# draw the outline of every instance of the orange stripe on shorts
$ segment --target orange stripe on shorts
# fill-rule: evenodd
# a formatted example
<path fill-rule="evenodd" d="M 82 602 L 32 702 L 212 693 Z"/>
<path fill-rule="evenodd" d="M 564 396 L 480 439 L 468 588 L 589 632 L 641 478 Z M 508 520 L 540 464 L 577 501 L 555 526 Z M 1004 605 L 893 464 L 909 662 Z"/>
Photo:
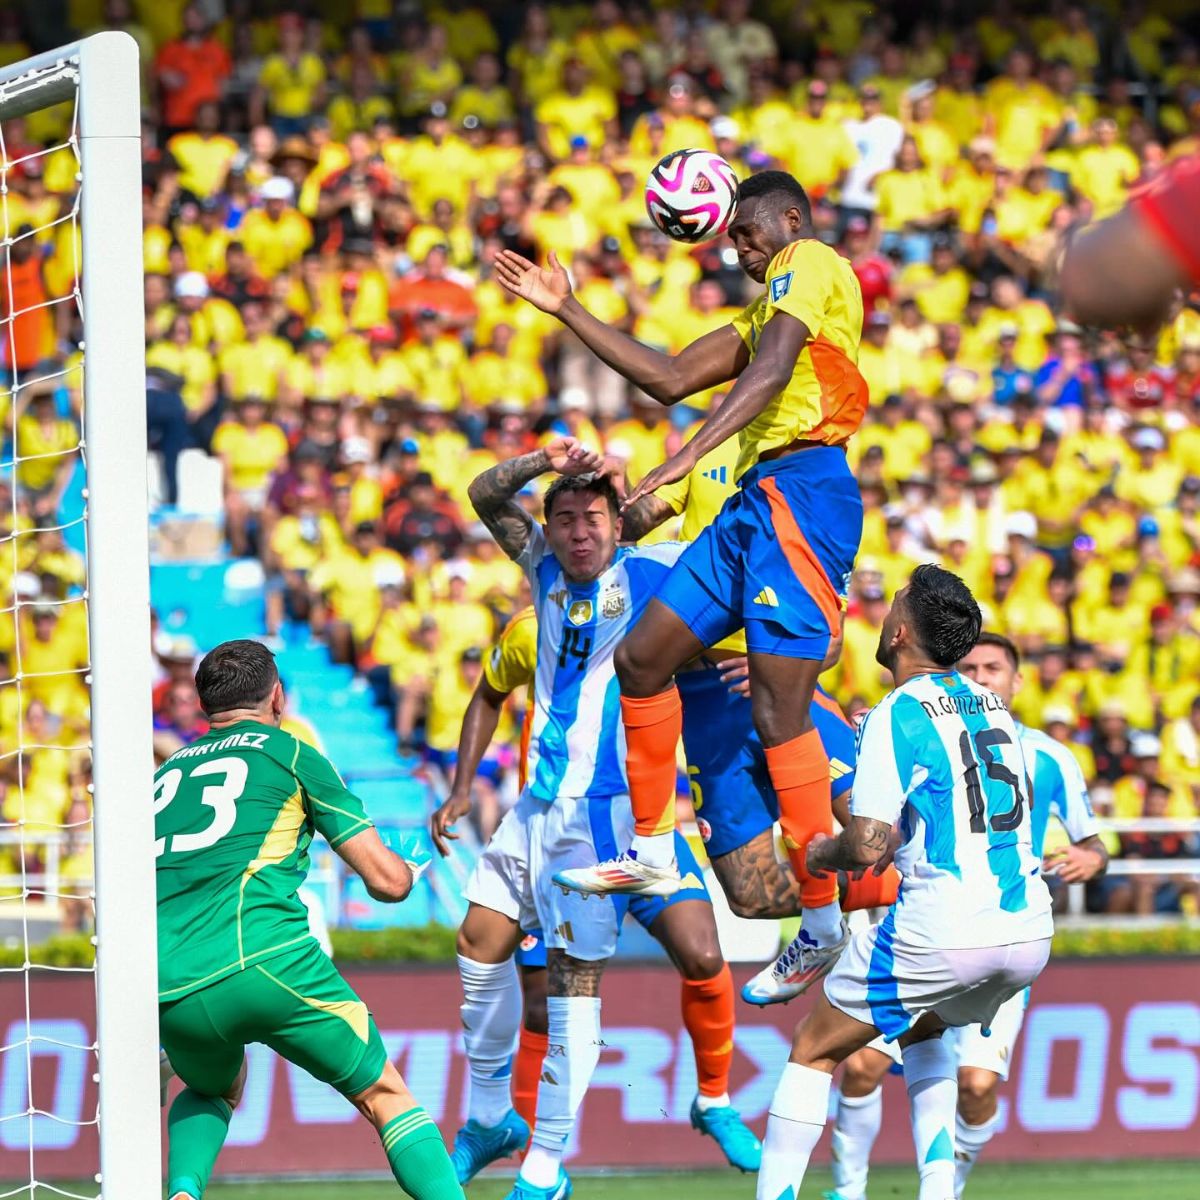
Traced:
<path fill-rule="evenodd" d="M 767 475 L 758 482 L 768 499 L 773 524 L 785 556 L 796 575 L 820 610 L 832 635 L 839 625 L 841 609 L 840 598 L 819 560 L 799 526 L 791 510 L 773 478 Z"/>

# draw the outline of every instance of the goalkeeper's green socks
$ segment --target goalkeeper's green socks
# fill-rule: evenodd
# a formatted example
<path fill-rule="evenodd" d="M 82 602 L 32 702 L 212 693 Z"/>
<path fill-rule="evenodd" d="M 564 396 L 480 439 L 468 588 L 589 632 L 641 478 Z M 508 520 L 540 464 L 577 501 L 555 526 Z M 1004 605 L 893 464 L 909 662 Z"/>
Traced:
<path fill-rule="evenodd" d="M 454 1169 L 437 1127 L 424 1109 L 418 1106 L 394 1118 L 380 1130 L 381 1140 L 394 1176 L 402 1189 L 415 1200 L 464 1200 L 464 1192 L 456 1177 Z"/>
<path fill-rule="evenodd" d="M 176 1098 L 171 1107 L 168 1119 L 168 1198 L 182 1194 L 202 1200 L 213 1167 L 226 1139 L 233 1111 L 223 1099 L 203 1095 L 186 1087 Z"/>

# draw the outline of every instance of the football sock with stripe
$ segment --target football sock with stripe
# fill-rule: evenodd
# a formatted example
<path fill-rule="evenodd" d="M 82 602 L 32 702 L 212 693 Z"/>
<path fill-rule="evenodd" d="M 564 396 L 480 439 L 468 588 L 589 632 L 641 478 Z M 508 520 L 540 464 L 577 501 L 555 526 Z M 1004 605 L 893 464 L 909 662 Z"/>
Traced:
<path fill-rule="evenodd" d="M 667 691 L 651 697 L 620 697 L 627 746 L 626 765 L 631 805 L 635 821 L 635 833 L 631 848 L 639 860 L 653 866 L 667 867 L 674 856 L 676 748 L 682 733 L 682 707 L 678 691 L 673 684 Z"/>
<path fill-rule="evenodd" d="M 942 1036 L 906 1046 L 903 1051 L 903 1071 L 909 1098 L 913 1138 L 920 1180 L 918 1200 L 950 1200 L 954 1195 L 955 1156 L 954 1131 L 957 1103 L 957 1069 L 954 1051 Z"/>
<path fill-rule="evenodd" d="M 681 1001 L 682 1019 L 692 1041 L 696 1064 L 698 1088 L 702 1108 L 706 1099 L 723 1099 L 727 1105 L 735 1020 L 735 989 L 729 965 L 725 964 L 717 975 L 705 980 L 683 980 Z"/>
<path fill-rule="evenodd" d="M 548 1046 L 548 1033 L 535 1033 L 523 1027 L 520 1031 L 518 1049 L 514 1063 L 512 1079 L 512 1105 L 532 1130 L 535 1120 L 539 1082 Z"/>
<path fill-rule="evenodd" d="M 891 906 L 897 899 L 900 883 L 899 873 L 894 866 L 890 866 L 879 876 L 869 872 L 860 879 L 851 879 L 841 902 L 843 913 L 866 909 Z"/>
<path fill-rule="evenodd" d="M 832 1077 L 824 1072 L 790 1062 L 785 1067 L 770 1105 L 756 1194 L 757 1200 L 797 1200 L 811 1155 L 819 1141 L 826 1121 Z"/>
<path fill-rule="evenodd" d="M 801 900 L 804 908 L 803 929 L 822 946 L 839 940 L 841 927 L 840 909 L 837 904 L 837 878 L 833 871 L 821 879 L 808 874 L 806 858 L 807 847 L 817 833 L 832 835 L 833 824 L 831 803 L 829 759 L 816 729 L 812 729 L 783 744 L 764 748 L 767 766 L 778 800 L 785 847 L 789 861 L 800 884 Z"/>
<path fill-rule="evenodd" d="M 557 1179 L 568 1140 L 574 1128 L 577 1115 L 599 1059 L 601 1048 L 600 1018 L 601 1002 L 598 997 L 578 996 L 568 997 L 550 996 L 547 1001 L 548 1021 L 548 1046 L 539 1086 L 536 1120 L 530 1149 L 521 1167 L 520 1176 L 534 1187 L 552 1187 Z"/>
<path fill-rule="evenodd" d="M 185 1087 L 172 1104 L 168 1118 L 168 1198 L 182 1193 L 199 1200 L 203 1197 L 213 1167 L 226 1139 L 233 1111 L 223 1099 L 204 1095 Z"/>
<path fill-rule="evenodd" d="M 955 1168 L 955 1196 L 961 1196 L 966 1185 L 967 1179 L 980 1154 L 998 1129 L 1000 1121 L 999 1113 L 995 1114 L 981 1125 L 971 1125 L 965 1122 L 960 1113 L 956 1115 L 955 1144 L 956 1155 Z"/>
<path fill-rule="evenodd" d="M 874 1091 L 863 1097 L 839 1096 L 836 1121 L 832 1135 L 832 1168 L 836 1193 L 844 1200 L 863 1200 L 866 1194 L 870 1155 L 882 1124 L 882 1086 L 877 1086 Z"/>
<path fill-rule="evenodd" d="M 512 1061 L 521 1022 L 521 991 L 516 964 L 511 958 L 500 964 L 481 963 L 460 955 L 457 960 L 465 998 L 460 1009 L 464 1033 L 464 1046 L 469 1065 L 470 1089 L 468 1112 L 470 1118 L 487 1127 L 496 1126 L 512 1108 Z"/>
<path fill-rule="evenodd" d="M 395 1179 L 403 1190 L 415 1200 L 463 1200 L 464 1192 L 456 1177 L 454 1169 L 437 1127 L 424 1109 L 418 1106 L 394 1118 L 379 1131 L 381 1140 Z"/>

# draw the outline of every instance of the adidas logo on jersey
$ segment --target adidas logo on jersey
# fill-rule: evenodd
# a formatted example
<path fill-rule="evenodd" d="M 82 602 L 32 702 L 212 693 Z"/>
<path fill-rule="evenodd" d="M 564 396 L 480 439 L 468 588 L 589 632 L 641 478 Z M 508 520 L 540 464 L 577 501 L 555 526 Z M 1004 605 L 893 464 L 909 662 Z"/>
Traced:
<path fill-rule="evenodd" d="M 701 473 L 703 478 L 710 479 L 720 484 L 725 485 L 728 480 L 728 468 L 724 465 L 705 470 Z"/>
<path fill-rule="evenodd" d="M 779 607 L 779 602 L 777 596 L 773 588 L 769 587 L 764 587 L 754 599 L 753 603 L 770 607 Z"/>
<path fill-rule="evenodd" d="M 831 758 L 830 763 L 830 776 L 832 780 L 840 779 L 851 772 L 854 769 L 837 758 Z"/>

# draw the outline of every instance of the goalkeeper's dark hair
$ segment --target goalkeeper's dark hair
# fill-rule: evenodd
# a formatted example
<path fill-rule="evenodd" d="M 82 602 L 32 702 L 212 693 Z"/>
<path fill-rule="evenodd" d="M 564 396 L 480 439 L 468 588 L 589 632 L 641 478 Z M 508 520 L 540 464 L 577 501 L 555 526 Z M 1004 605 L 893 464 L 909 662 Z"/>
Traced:
<path fill-rule="evenodd" d="M 1000 649 L 1008 658 L 1014 670 L 1019 670 L 1021 661 L 1019 648 L 1007 637 L 1001 634 L 990 631 L 984 631 L 979 636 L 976 642 L 976 646 L 990 646 Z"/>
<path fill-rule="evenodd" d="M 279 678 L 274 656 L 262 643 L 247 639 L 239 639 L 221 643 L 203 658 L 196 672 L 195 681 L 202 710 L 210 717 L 235 710 L 256 708 L 266 700 Z"/>
<path fill-rule="evenodd" d="M 558 498 L 564 495 L 583 493 L 598 496 L 605 500 L 614 520 L 620 515 L 621 502 L 612 479 L 607 474 L 592 473 L 578 476 L 558 476 L 547 490 L 543 503 L 544 516 L 548 521 L 551 516 L 553 507 Z"/>
<path fill-rule="evenodd" d="M 978 643 L 982 628 L 982 615 L 976 600 L 965 583 L 959 577 L 935 564 L 924 564 L 914 570 L 904 597 L 904 613 L 920 646 L 935 664 L 949 668 L 963 658 Z"/>
<path fill-rule="evenodd" d="M 739 202 L 753 198 L 767 198 L 779 203 L 782 208 L 794 206 L 799 209 L 806 223 L 811 224 L 812 216 L 810 200 L 803 186 L 789 173 L 777 170 L 765 170 L 751 175 L 741 181 L 738 188 L 737 197 Z"/>

